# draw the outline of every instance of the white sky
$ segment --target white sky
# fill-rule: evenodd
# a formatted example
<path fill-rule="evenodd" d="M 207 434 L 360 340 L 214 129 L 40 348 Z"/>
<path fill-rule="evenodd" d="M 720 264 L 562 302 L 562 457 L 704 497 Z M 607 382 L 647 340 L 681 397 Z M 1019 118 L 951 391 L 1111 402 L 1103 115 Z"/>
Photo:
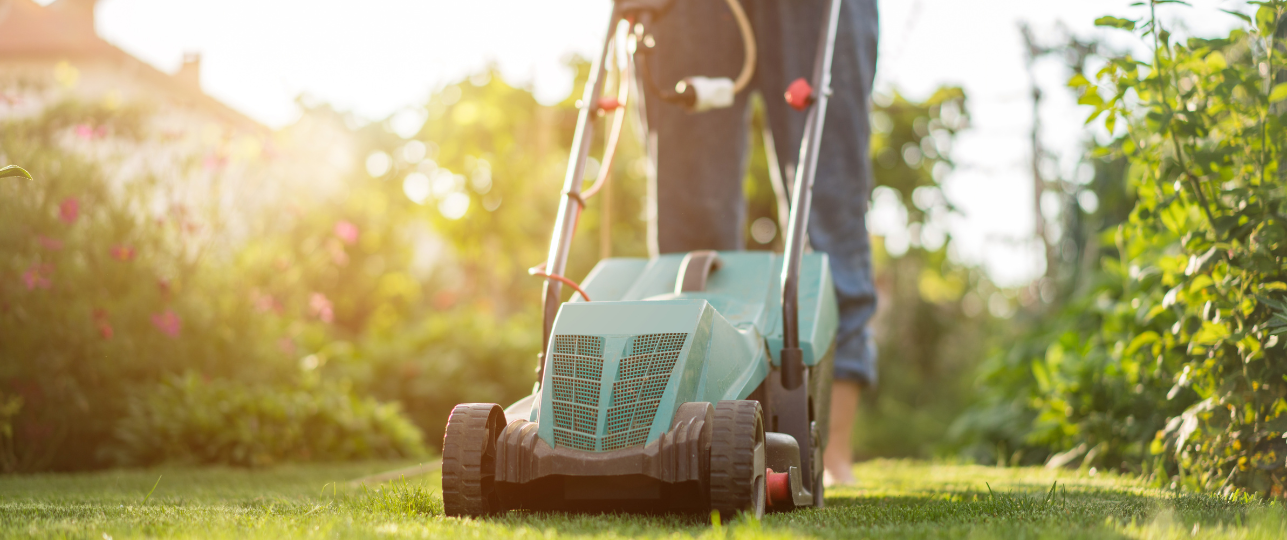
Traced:
<path fill-rule="evenodd" d="M 97 29 L 107 40 L 165 71 L 174 72 L 187 51 L 201 52 L 204 91 L 271 126 L 287 125 L 298 115 L 294 100 L 301 93 L 372 120 L 382 118 L 405 106 L 422 102 L 432 89 L 494 62 L 510 82 L 530 82 L 541 101 L 554 102 L 571 92 L 569 74 L 560 61 L 571 51 L 592 55 L 603 35 L 610 0 L 269 0 L 101 0 L 98 10 Z M 1092 21 L 1100 15 L 1140 15 L 1126 0 L 880 0 L 882 34 L 877 89 L 897 88 L 911 98 L 922 98 L 944 83 L 965 87 L 974 127 L 959 137 L 953 154 L 961 168 L 944 181 L 948 197 L 962 208 L 966 216 L 950 224 L 960 259 L 984 264 L 995 280 L 1005 285 L 1020 285 L 1043 271 L 1038 251 L 1018 244 L 1034 228 L 1027 134 L 1032 122 L 1019 21 L 1027 21 L 1043 36 L 1057 36 L 1057 22 L 1084 36 L 1097 34 Z M 1066 76 L 1056 58 L 1038 66 L 1046 97 L 1043 116 L 1045 144 L 1061 156 L 1061 168 L 1071 175 L 1081 142 L 1089 133 L 1082 125 L 1085 113 L 1061 87 Z M 1210 35 L 1227 30 L 1238 21 L 1215 8 L 1245 9 L 1239 0 L 1194 0 L 1195 8 L 1166 8 L 1196 34 Z"/>

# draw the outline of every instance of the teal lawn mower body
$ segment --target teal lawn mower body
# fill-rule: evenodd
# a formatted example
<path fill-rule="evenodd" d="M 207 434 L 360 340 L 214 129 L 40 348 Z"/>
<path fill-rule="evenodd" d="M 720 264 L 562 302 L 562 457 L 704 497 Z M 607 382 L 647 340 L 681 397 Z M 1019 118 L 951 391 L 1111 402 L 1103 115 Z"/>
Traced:
<path fill-rule="evenodd" d="M 451 412 L 444 439 L 441 483 L 447 515 L 480 515 L 515 509 L 593 511 L 717 511 L 728 516 L 743 512 L 754 515 L 823 504 L 822 459 L 829 413 L 832 358 L 838 323 L 838 308 L 827 255 L 805 252 L 810 199 L 830 81 L 830 66 L 841 0 L 831 0 L 811 86 L 801 78 L 786 92 L 789 104 L 808 114 L 791 200 L 784 253 L 698 251 L 647 258 L 611 258 L 600 261 L 580 285 L 562 276 L 579 213 L 586 203 L 581 190 L 595 115 L 608 107 L 584 106 L 580 117 L 548 260 L 531 273 L 545 277 L 543 343 L 534 393 L 505 409 L 494 403 L 460 404 Z M 619 22 L 632 34 L 633 73 L 649 82 L 647 64 L 650 17 L 664 13 L 666 0 L 618 0 L 602 54 L 592 68 L 583 103 L 601 104 L 605 63 Z M 680 103 L 710 103 L 706 97 L 672 94 Z M 565 303 L 561 295 L 564 283 L 580 293 Z"/>
<path fill-rule="evenodd" d="M 765 380 L 779 360 L 775 356 L 782 343 L 780 293 L 781 256 L 768 252 L 720 252 L 720 269 L 709 273 L 703 290 L 682 291 L 686 255 L 665 255 L 650 260 L 620 258 L 601 261 L 582 285 L 594 302 L 573 301 L 563 304 L 555 321 L 552 344 L 546 354 L 553 368 L 545 371 L 541 387 L 548 389 L 532 407 L 528 419 L 539 424 L 538 435 L 546 444 L 588 451 L 609 451 L 656 442 L 667 432 L 680 403 L 747 399 Z M 838 325 L 835 295 L 825 254 L 810 254 L 803 259 L 801 271 L 801 346 L 804 365 L 815 366 L 829 351 Z"/>

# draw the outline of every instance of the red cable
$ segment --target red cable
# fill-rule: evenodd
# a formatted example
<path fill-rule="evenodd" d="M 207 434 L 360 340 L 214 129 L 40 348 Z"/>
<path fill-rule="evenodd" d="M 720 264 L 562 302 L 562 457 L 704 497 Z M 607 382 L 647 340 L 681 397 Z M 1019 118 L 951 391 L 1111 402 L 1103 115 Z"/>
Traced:
<path fill-rule="evenodd" d="M 563 276 L 555 274 L 550 274 L 543 271 L 545 264 L 542 264 L 528 269 L 529 275 L 538 276 L 559 281 L 571 287 L 584 298 L 585 301 L 589 302 L 592 300 L 577 283 Z"/>

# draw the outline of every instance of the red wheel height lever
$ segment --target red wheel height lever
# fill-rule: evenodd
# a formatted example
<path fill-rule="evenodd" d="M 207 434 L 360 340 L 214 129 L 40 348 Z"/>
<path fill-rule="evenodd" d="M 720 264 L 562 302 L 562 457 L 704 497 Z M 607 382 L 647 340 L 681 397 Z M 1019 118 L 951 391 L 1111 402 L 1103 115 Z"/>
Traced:
<path fill-rule="evenodd" d="M 766 471 L 766 498 L 769 506 L 775 506 L 784 505 L 792 501 L 792 496 L 789 477 L 789 473 L 776 473 L 770 467 Z"/>
<path fill-rule="evenodd" d="M 813 89 L 807 80 L 803 78 L 798 78 L 789 85 L 784 95 L 786 101 L 790 106 L 798 111 L 802 111 L 815 102 L 815 98 Z"/>

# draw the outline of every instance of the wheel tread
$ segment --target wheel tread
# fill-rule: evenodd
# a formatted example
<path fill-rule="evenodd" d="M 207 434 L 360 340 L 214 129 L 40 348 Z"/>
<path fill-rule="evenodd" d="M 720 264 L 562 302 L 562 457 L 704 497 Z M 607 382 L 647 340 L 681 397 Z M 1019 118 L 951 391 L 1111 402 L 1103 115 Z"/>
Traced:
<path fill-rule="evenodd" d="M 721 401 L 716 405 L 712 437 L 710 464 L 710 502 L 712 510 L 716 510 L 726 517 L 749 508 L 754 504 L 756 471 L 752 470 L 755 462 L 754 447 L 757 441 L 756 430 L 762 430 L 762 410 L 757 401 Z"/>
<path fill-rule="evenodd" d="M 498 511 L 494 487 L 484 486 L 484 477 L 494 475 L 494 471 L 483 471 L 483 455 L 488 443 L 487 437 L 494 437 L 500 431 L 496 428 L 494 419 L 499 412 L 501 428 L 504 424 L 503 413 L 497 404 L 470 403 L 457 405 L 450 415 L 444 439 L 442 463 L 442 490 L 445 513 L 450 516 L 481 515 Z"/>

